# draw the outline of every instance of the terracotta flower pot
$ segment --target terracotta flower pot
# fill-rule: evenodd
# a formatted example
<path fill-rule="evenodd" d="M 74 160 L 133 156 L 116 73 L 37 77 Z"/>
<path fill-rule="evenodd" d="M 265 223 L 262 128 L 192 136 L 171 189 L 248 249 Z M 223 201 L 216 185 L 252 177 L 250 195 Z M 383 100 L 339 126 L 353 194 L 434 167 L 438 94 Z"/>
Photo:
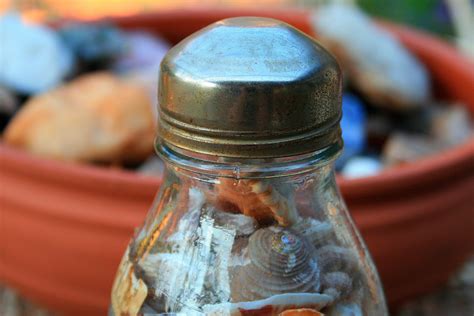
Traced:
<path fill-rule="evenodd" d="M 141 223 L 160 184 L 160 180 L 142 176 L 132 172 L 91 166 L 61 163 L 37 158 L 0 144 L 0 209 L 0 280 L 18 289 L 27 297 L 55 311 L 68 315 L 105 315 L 108 305 L 111 285 L 120 259 L 135 227 Z M 392 307 L 405 299 L 422 293 L 442 284 L 474 249 L 474 139 L 466 144 L 417 162 L 385 171 L 376 176 L 354 180 L 339 179 L 342 191 L 356 221 L 374 257 L 383 281 L 388 299 Z M 434 79 L 437 91 L 442 96 L 463 101 L 474 113 L 474 67 L 450 46 L 427 35 L 398 26 L 382 24 L 392 32 L 427 65 Z M 160 34 L 174 43 L 207 24 L 226 17 L 244 15 L 271 16 L 285 21 L 311 34 L 308 11 L 185 11 L 181 10 L 114 19 L 121 27 L 146 29 Z"/>

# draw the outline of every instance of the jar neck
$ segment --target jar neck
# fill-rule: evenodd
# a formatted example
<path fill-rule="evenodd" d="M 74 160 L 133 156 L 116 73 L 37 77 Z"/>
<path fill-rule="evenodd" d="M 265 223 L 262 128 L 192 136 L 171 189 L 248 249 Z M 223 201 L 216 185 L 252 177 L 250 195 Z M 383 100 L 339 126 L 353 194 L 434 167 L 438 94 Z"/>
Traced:
<path fill-rule="evenodd" d="M 342 148 L 342 143 L 336 143 L 317 151 L 302 155 L 286 157 L 257 159 L 220 157 L 212 155 L 198 153 L 177 148 L 161 142 L 157 144 L 156 149 L 158 154 L 165 162 L 170 167 L 179 168 L 188 171 L 215 177 L 224 177 L 240 179 L 261 178 L 271 178 L 301 174 L 314 172 L 319 169 L 325 167 L 332 167 L 334 161 L 339 154 Z"/>

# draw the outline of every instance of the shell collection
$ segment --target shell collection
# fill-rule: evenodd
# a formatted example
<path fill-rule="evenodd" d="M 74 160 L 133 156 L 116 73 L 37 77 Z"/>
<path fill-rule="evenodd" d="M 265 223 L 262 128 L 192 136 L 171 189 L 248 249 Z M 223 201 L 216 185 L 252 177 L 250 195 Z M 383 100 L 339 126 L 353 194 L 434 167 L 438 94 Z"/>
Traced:
<path fill-rule="evenodd" d="M 334 229 L 331 223 L 299 215 L 290 189 L 258 180 L 245 180 L 235 181 L 226 179 L 208 191 L 189 185 L 174 189 L 179 192 L 174 212 L 183 213 L 180 218 L 173 221 L 171 232 L 161 246 L 156 238 L 140 239 L 144 232 L 138 233 L 136 259 L 122 263 L 121 278 L 128 280 L 114 294 L 118 303 L 125 298 L 134 302 L 133 309 L 122 309 L 120 304 L 112 304 L 115 315 L 153 314 L 164 315 L 276 315 L 287 316 L 296 315 L 339 315 L 335 312 L 351 303 L 359 268 L 357 258 L 352 250 L 335 243 Z M 162 226 L 166 218 L 162 218 L 161 224 L 155 222 L 157 229 L 148 224 L 146 229 L 164 234 Z M 166 191 L 165 195 L 168 199 L 172 194 Z"/>

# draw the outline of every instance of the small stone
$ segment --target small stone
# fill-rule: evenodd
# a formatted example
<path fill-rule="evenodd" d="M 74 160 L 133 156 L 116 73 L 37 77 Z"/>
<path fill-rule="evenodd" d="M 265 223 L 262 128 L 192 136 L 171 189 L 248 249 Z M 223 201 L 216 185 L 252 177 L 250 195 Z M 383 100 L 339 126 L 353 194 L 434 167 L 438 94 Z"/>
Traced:
<path fill-rule="evenodd" d="M 18 101 L 15 95 L 9 90 L 1 86 L 0 87 L 0 131 L 3 130 L 10 120 L 12 116 L 16 111 L 18 107 Z"/>
<path fill-rule="evenodd" d="M 17 110 L 18 106 L 18 101 L 16 97 L 12 92 L 5 88 L 1 86 L 0 87 L 0 113 L 2 114 L 11 115 Z"/>
<path fill-rule="evenodd" d="M 60 39 L 54 31 L 44 26 L 29 24 L 24 23 L 19 15 L 14 13 L 8 13 L 0 17 L 1 42 L 0 65 L 0 84 L 16 92 L 29 95 L 43 92 L 58 85 L 70 71 L 72 67 L 72 56 L 70 52 L 63 44 Z"/>
<path fill-rule="evenodd" d="M 386 165 L 396 165 L 406 163 L 431 155 L 435 154 L 447 148 L 446 145 L 431 137 L 423 135 L 416 135 L 400 133 L 394 133 L 388 140 L 385 145 L 383 151 L 383 157 L 382 159 Z"/>
<path fill-rule="evenodd" d="M 364 94 L 374 105 L 399 110 L 409 109 L 423 105 L 430 97 L 430 79 L 426 69 L 395 37 L 380 28 L 366 15 L 354 6 L 338 4 L 331 4 L 320 8 L 313 17 L 313 24 L 318 37 L 325 46 L 336 55 L 354 86 Z"/>
<path fill-rule="evenodd" d="M 78 64 L 79 72 L 101 70 L 107 68 L 125 52 L 125 40 L 122 31 L 110 24 L 102 23 L 93 24 L 91 23 L 74 23 L 63 26 L 58 32 L 63 42 L 73 53 Z"/>
<path fill-rule="evenodd" d="M 368 145 L 372 148 L 375 148 L 380 151 L 383 145 L 390 135 L 394 127 L 394 125 L 389 115 L 385 113 L 369 113 L 366 126 L 367 140 Z"/>
<path fill-rule="evenodd" d="M 159 70 L 159 65 L 167 52 L 171 47 L 169 43 L 149 33 L 141 31 L 134 32 L 129 32 L 124 34 L 125 46 L 125 51 L 116 61 L 113 66 L 114 70 L 121 72 L 126 72 L 141 69 L 148 69 L 153 66 L 152 71 L 156 77 Z"/>
<path fill-rule="evenodd" d="M 360 100 L 354 95 L 347 93 L 343 95 L 342 104 L 342 111 L 343 113 L 341 121 L 342 136 L 344 141 L 344 149 L 336 164 L 338 168 L 342 166 L 342 164 L 352 157 L 360 153 L 365 149 L 366 143 L 366 132 L 365 128 L 367 117 L 364 106 Z"/>
<path fill-rule="evenodd" d="M 132 32 L 126 34 L 127 52 L 117 60 L 113 67 L 117 71 L 121 73 L 127 78 L 135 82 L 144 86 L 147 90 L 153 103 L 153 108 L 158 109 L 158 98 L 156 97 L 158 93 L 158 81 L 161 61 L 166 53 L 171 47 L 167 42 L 148 33 L 142 32 Z"/>
<path fill-rule="evenodd" d="M 164 171 L 164 164 L 162 160 L 156 156 L 152 156 L 146 160 L 138 169 L 137 171 L 140 173 L 147 175 L 154 176 L 162 176 Z"/>
<path fill-rule="evenodd" d="M 431 133 L 438 141 L 451 146 L 460 144 L 466 141 L 473 133 L 469 112 L 465 107 L 458 105 L 439 107 L 435 110 L 431 124 Z"/>
<path fill-rule="evenodd" d="M 382 170 L 383 166 L 381 162 L 377 159 L 372 157 L 357 156 L 349 160 L 341 171 L 342 175 L 348 178 L 358 178 L 363 177 L 372 176 L 378 173 Z"/>
<path fill-rule="evenodd" d="M 8 145 L 22 149 L 30 153 L 53 159 L 68 161 L 97 162 L 117 164 L 128 163 L 132 164 L 141 162 L 152 154 L 155 134 L 155 121 L 151 107 L 151 103 L 146 91 L 140 86 L 132 84 L 109 73 L 93 73 L 79 77 L 66 85 L 29 99 L 13 118 L 5 130 L 3 139 Z"/>

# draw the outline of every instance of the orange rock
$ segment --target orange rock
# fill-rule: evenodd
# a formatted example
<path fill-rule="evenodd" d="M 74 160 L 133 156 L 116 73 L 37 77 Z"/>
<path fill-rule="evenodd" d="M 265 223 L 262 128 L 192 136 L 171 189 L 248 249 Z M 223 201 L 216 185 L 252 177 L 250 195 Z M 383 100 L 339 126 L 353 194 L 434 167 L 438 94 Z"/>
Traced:
<path fill-rule="evenodd" d="M 98 72 L 81 76 L 67 84 L 29 99 L 8 125 L 4 133 L 4 140 L 8 145 L 23 149 L 33 154 L 64 161 L 89 162 L 99 162 L 116 164 L 141 162 L 153 152 L 153 142 L 155 135 L 155 123 L 151 100 L 147 91 L 140 86 L 106 72 Z"/>

